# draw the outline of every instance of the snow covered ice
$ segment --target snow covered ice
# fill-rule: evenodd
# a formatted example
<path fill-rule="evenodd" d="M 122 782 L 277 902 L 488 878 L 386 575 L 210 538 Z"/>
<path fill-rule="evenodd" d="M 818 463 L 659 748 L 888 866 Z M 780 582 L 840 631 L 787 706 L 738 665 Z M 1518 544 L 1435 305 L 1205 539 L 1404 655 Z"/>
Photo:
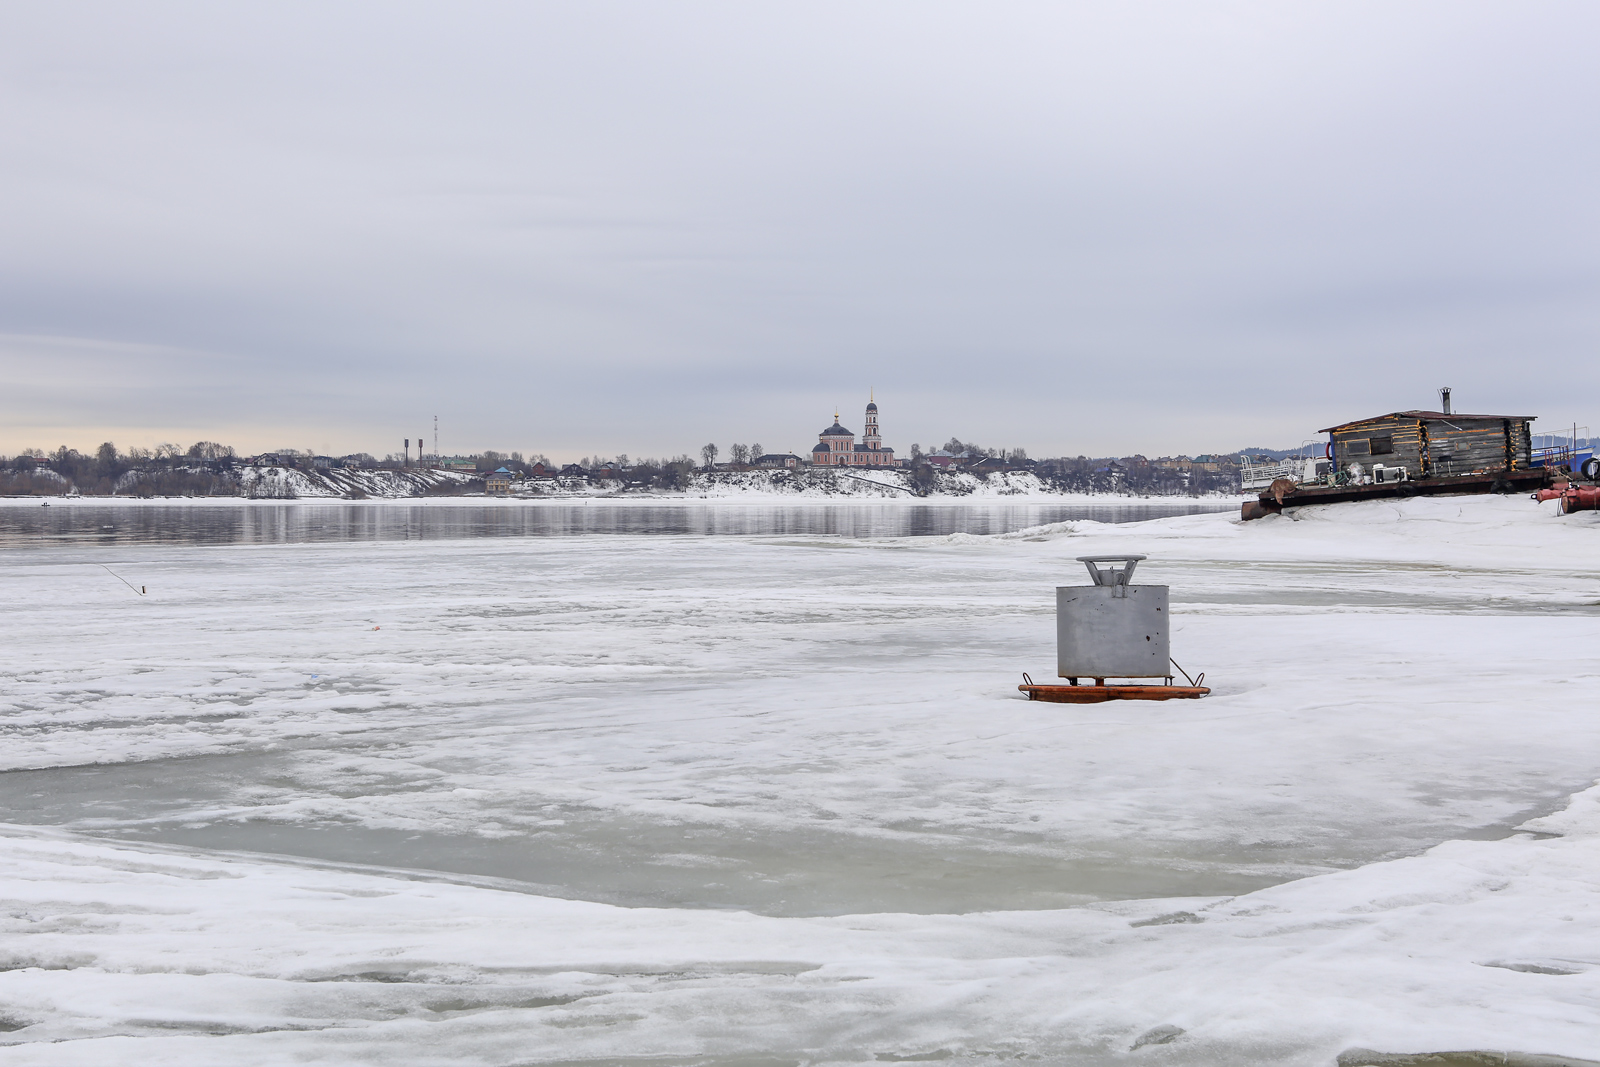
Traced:
<path fill-rule="evenodd" d="M 1331 1064 L 1341 1050 L 1495 1049 L 1600 1057 L 1600 720 L 1593 714 L 1600 596 L 1595 513 L 1558 518 L 1527 500 L 1483 497 L 1343 505 L 1242 524 L 1220 514 L 1111 525 L 1080 521 L 990 538 L 591 537 L 204 547 L 49 548 L 6 552 L 0 806 L 4 811 L 0 1064 L 378 1062 L 404 1064 L 853 1062 L 879 1060 Z M 1172 586 L 1175 657 L 1214 688 L 1206 701 L 1075 706 L 1029 703 L 1015 690 L 1022 671 L 1051 675 L 1054 586 L 1085 581 L 1077 554 L 1146 552 L 1138 580 Z M 96 563 L 149 590 L 137 597 Z"/>

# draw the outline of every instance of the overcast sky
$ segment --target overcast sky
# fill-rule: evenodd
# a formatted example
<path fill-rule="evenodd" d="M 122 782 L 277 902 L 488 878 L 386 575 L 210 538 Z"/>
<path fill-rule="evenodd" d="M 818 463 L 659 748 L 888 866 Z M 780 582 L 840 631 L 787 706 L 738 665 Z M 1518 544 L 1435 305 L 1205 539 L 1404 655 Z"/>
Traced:
<path fill-rule="evenodd" d="M 839 406 L 853 431 L 874 388 L 888 445 L 930 447 L 951 435 L 1041 455 L 1192 452 L 1297 444 L 1333 421 L 1436 403 L 1435 387 L 1453 385 L 1459 410 L 1539 414 L 1539 429 L 1595 419 L 1600 267 L 1600 8 L 1591 3 L 690 3 L 319 3 L 1 4 L 0 17 L 0 450 L 222 440 L 247 451 L 279 447 L 383 454 L 439 424 L 443 450 L 658 455 L 738 442 L 805 451 Z"/>

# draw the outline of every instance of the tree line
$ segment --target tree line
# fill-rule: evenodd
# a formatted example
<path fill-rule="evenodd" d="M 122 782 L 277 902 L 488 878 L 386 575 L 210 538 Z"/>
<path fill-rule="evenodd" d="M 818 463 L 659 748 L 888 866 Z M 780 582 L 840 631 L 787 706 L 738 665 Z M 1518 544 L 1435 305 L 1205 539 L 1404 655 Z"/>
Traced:
<path fill-rule="evenodd" d="M 201 440 L 186 448 L 168 443 L 123 451 L 106 441 L 90 454 L 63 445 L 52 453 L 30 448 L 13 457 L 0 456 L 0 495 L 58 495 L 73 490 L 84 495 L 180 496 L 240 494 L 239 457 L 233 446 Z M 947 454 L 1000 461 L 1008 468 L 1028 470 L 1054 491 L 1080 493 L 1134 493 L 1156 495 L 1199 495 L 1237 490 L 1236 471 L 1181 470 L 1154 464 L 1142 457 L 1059 457 L 1032 461 L 1023 449 L 993 449 L 953 437 L 940 446 Z M 546 472 L 590 476 L 603 468 L 618 487 L 683 490 L 698 466 L 689 455 L 660 458 L 586 456 L 577 464 L 559 468 L 543 455 L 487 450 L 454 461 L 469 464 L 480 477 L 502 467 L 523 478 L 542 464 Z M 906 462 L 912 489 L 925 493 L 938 489 L 939 473 L 919 444 L 913 444 Z M 337 458 L 336 465 L 369 469 L 397 469 L 409 466 L 408 457 L 392 454 L 380 459 L 364 452 Z M 311 471 L 327 459 L 286 448 L 274 454 L 282 464 Z M 727 452 L 734 466 L 754 465 L 764 453 L 758 444 L 732 444 Z M 721 450 L 713 443 L 700 448 L 700 469 L 714 469 Z"/>

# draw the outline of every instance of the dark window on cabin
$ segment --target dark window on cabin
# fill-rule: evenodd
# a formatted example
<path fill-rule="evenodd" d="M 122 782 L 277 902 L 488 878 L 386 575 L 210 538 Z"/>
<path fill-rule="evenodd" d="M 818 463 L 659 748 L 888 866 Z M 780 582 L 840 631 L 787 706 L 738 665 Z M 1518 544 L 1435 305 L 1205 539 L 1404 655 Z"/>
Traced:
<path fill-rule="evenodd" d="M 1375 456 L 1393 453 L 1393 436 L 1376 436 L 1369 439 L 1370 453 Z"/>
<path fill-rule="evenodd" d="M 1368 455 L 1368 439 L 1351 439 L 1346 442 L 1346 450 L 1349 455 Z"/>

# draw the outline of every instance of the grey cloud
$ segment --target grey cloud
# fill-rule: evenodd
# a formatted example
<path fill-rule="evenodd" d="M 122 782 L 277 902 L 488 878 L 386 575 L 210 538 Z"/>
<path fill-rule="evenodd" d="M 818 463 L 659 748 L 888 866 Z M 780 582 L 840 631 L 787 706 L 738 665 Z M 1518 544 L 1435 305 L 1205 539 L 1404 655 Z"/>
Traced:
<path fill-rule="evenodd" d="M 30 369 L 64 337 L 114 369 L 132 352 L 195 352 L 194 361 L 154 361 L 136 382 L 52 355 L 69 374 L 5 391 L 0 450 L 40 444 L 39 434 L 101 426 L 160 439 L 200 426 L 255 448 L 316 434 L 342 448 L 384 451 L 439 413 L 458 447 L 650 453 L 690 450 L 709 438 L 805 446 L 837 402 L 855 411 L 876 386 L 892 444 L 964 436 L 1044 453 L 1221 448 L 1298 439 L 1335 418 L 1424 401 L 1447 379 L 1466 403 L 1583 418 L 1506 360 L 1547 359 L 1585 386 L 1594 380 L 1596 77 L 1586 49 L 1600 18 L 1585 6 L 1405 5 L 575 5 L 181 5 L 12 7 L 0 20 L 0 199 L 0 367 Z"/>

